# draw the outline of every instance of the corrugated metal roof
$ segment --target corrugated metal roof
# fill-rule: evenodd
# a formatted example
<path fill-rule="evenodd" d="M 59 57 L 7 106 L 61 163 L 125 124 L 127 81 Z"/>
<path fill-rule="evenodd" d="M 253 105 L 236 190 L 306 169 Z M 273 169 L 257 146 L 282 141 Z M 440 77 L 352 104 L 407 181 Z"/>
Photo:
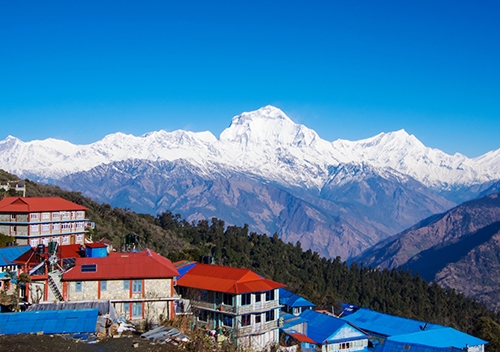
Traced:
<path fill-rule="evenodd" d="M 107 245 L 103 243 L 97 242 L 94 242 L 90 243 L 86 243 L 85 246 L 91 248 L 107 248 Z"/>
<path fill-rule="evenodd" d="M 177 281 L 177 285 L 187 287 L 218 292 L 237 294 L 252 292 L 260 292 L 269 291 L 276 288 L 284 287 L 285 285 L 261 277 L 257 274 L 248 269 L 230 267 L 206 264 L 197 264 L 186 273 Z"/>
<path fill-rule="evenodd" d="M 64 281 L 108 280 L 117 279 L 140 279 L 163 278 L 172 278 L 178 276 L 178 272 L 169 260 L 151 250 L 147 249 L 140 252 L 114 253 L 110 253 L 108 257 L 98 258 L 77 258 L 74 267 L 63 274 L 62 279 Z M 82 265 L 88 265 L 91 264 L 96 264 L 96 272 L 81 272 Z"/>
<path fill-rule="evenodd" d="M 62 245 L 58 246 L 57 251 L 57 255 L 59 259 L 74 258 L 80 258 L 80 249 L 81 245 L 77 244 L 70 244 L 68 245 Z M 13 261 L 18 264 L 35 264 L 40 262 L 39 258 L 36 254 L 36 250 L 30 247 L 30 249 Z M 46 246 L 46 251 L 48 250 Z"/>
<path fill-rule="evenodd" d="M 427 323 L 410 319 L 381 313 L 364 308 L 362 308 L 352 314 L 341 318 L 342 319 L 349 322 L 363 330 L 382 336 L 391 336 L 412 333 L 421 331 L 423 326 Z M 427 330 L 438 329 L 443 329 L 443 326 L 429 323 L 426 327 Z"/>
<path fill-rule="evenodd" d="M 79 310 L 41 311 L 12 313 L 4 313 L 0 314 L 0 334 L 25 334 L 41 332 L 45 334 L 85 333 L 90 333 L 95 332 L 98 314 L 98 309 L 83 309 Z"/>
<path fill-rule="evenodd" d="M 59 197 L 4 197 L 0 202 L 0 212 L 19 213 L 41 212 L 46 211 L 46 212 L 55 211 L 70 211 L 87 210 L 87 208 Z"/>
<path fill-rule="evenodd" d="M 359 333 L 357 337 L 351 334 L 352 338 L 347 339 L 352 341 L 367 337 L 364 333 L 344 320 L 322 313 L 311 310 L 306 310 L 299 316 L 307 320 L 307 336 L 321 344 L 326 342 L 339 341 L 345 341 L 345 336 L 341 333 L 337 338 L 336 333 L 341 329 L 346 327 Z"/>
<path fill-rule="evenodd" d="M 179 273 L 179 277 L 176 279 L 179 279 L 184 276 L 184 274 L 196 266 L 197 262 L 184 261 L 182 262 L 173 263 L 175 267 Z"/>
<path fill-rule="evenodd" d="M 292 329 L 296 330 L 296 327 L 301 324 L 303 324 L 307 322 L 307 320 L 299 316 L 296 316 L 292 314 L 281 311 L 280 312 L 280 321 L 282 318 L 283 324 L 281 328 L 283 330 Z"/>
<path fill-rule="evenodd" d="M 27 245 L 23 245 L 25 246 L 18 246 L 4 247 L 0 248 L 0 266 L 6 266 L 15 264 L 13 261 L 22 255 L 30 250 L 31 250 L 31 246 Z"/>
<path fill-rule="evenodd" d="M 297 341 L 302 342 L 310 343 L 315 344 L 315 343 L 316 342 L 307 336 L 303 334 L 299 333 L 290 333 L 292 334 L 288 334 L 297 340 Z"/>
<path fill-rule="evenodd" d="M 449 327 L 445 327 L 441 329 L 426 330 L 408 334 L 393 336 L 387 338 L 388 341 L 399 342 L 406 344 L 418 344 L 432 347 L 447 348 L 451 347 L 460 348 L 464 348 L 467 346 L 477 346 L 486 344 L 488 342 Z"/>
<path fill-rule="evenodd" d="M 311 307 L 315 306 L 315 304 L 296 294 L 291 292 L 284 288 L 280 288 L 279 291 L 280 304 L 286 305 L 293 308 L 294 306 L 295 308 L 302 307 Z"/>

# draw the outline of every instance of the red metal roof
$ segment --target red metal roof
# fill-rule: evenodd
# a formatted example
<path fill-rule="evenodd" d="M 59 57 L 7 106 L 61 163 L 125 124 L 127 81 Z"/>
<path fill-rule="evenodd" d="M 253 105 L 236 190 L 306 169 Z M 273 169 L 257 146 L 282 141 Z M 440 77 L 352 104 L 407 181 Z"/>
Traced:
<path fill-rule="evenodd" d="M 316 342 L 307 336 L 303 334 L 299 333 L 290 333 L 292 334 L 288 334 L 300 342 L 304 342 L 309 343 L 316 344 Z"/>
<path fill-rule="evenodd" d="M 179 273 L 168 259 L 158 254 L 151 250 L 147 249 L 140 252 L 129 252 L 123 253 L 111 252 L 108 257 L 100 258 L 77 258 L 74 267 L 63 274 L 62 279 L 66 281 L 106 280 L 121 279 L 143 279 L 166 278 L 172 278 L 179 275 Z M 81 272 L 82 265 L 87 265 L 95 263 L 97 268 L 95 272 Z"/>
<path fill-rule="evenodd" d="M 243 293 L 268 291 L 276 288 L 285 287 L 284 285 L 262 277 L 248 269 L 230 267 L 205 264 L 198 264 L 184 274 L 177 282 L 177 285 L 187 287 L 218 292 L 237 294 Z"/>
<path fill-rule="evenodd" d="M 93 242 L 91 243 L 86 243 L 85 246 L 91 248 L 102 248 L 107 247 L 107 245 L 103 243 L 97 242 Z"/>
<path fill-rule="evenodd" d="M 45 212 L 56 211 L 70 211 L 87 210 L 87 208 L 85 207 L 59 197 L 7 197 L 0 200 L 0 212 L 17 213 Z"/>
<path fill-rule="evenodd" d="M 62 245 L 58 246 L 57 251 L 57 255 L 59 259 L 74 258 L 80 258 L 80 249 L 81 245 L 77 244 L 70 244 L 68 245 Z M 39 257 L 35 255 L 37 251 L 32 248 L 12 262 L 19 264 L 39 264 Z M 45 250 L 46 251 L 48 250 L 46 245 Z"/>

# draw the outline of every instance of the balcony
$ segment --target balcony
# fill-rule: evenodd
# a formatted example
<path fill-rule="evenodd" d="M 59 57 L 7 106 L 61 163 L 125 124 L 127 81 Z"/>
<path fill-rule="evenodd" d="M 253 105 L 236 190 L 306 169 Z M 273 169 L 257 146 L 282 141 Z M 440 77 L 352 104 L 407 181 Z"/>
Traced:
<path fill-rule="evenodd" d="M 280 307 L 278 299 L 277 300 L 269 301 L 256 302 L 253 304 L 240 306 L 236 307 L 231 305 L 226 305 L 221 303 L 217 304 L 209 302 L 199 301 L 193 301 L 193 306 L 197 308 L 213 310 L 227 313 L 232 314 L 236 314 L 240 315 L 244 314 L 268 311 Z"/>
<path fill-rule="evenodd" d="M 266 332 L 278 328 L 278 321 L 276 320 L 274 321 L 267 322 L 265 323 L 261 323 L 244 327 L 243 327 L 236 329 L 236 332 L 237 336 L 241 336 L 253 334 L 258 334 Z"/>

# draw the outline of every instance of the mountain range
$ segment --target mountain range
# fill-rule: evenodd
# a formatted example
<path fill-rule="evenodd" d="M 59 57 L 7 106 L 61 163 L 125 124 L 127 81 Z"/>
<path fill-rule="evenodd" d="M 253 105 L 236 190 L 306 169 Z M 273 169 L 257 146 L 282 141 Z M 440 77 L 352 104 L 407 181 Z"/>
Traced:
<path fill-rule="evenodd" d="M 399 234 L 380 242 L 357 257 L 351 259 L 369 266 L 391 269 L 402 267 L 420 275 L 427 281 L 434 281 L 447 288 L 453 288 L 462 292 L 469 297 L 475 298 L 485 303 L 494 310 L 500 311 L 500 193 L 495 193 L 490 195 L 464 203 L 442 214 L 433 215 Z"/>
<path fill-rule="evenodd" d="M 260 109 L 233 117 L 230 126 L 217 138 L 210 132 L 195 133 L 181 130 L 171 132 L 159 131 L 137 136 L 115 133 L 89 145 L 77 145 L 54 139 L 26 142 L 10 136 L 0 142 L 0 168 L 24 178 L 55 184 L 63 188 L 79 191 L 96 200 L 142 212 L 155 214 L 167 210 L 180 214 L 189 221 L 214 217 L 224 219 L 227 224 L 248 225 L 252 231 L 271 234 L 276 233 L 286 241 L 293 242 L 300 241 L 303 248 L 310 248 L 328 257 L 340 256 L 345 259 L 355 257 L 365 250 L 434 214 L 442 213 L 461 202 L 492 193 L 499 189 L 500 169 L 500 149 L 472 159 L 460 154 L 449 155 L 439 150 L 426 147 L 414 136 L 403 130 L 381 134 L 359 141 L 338 140 L 331 142 L 321 139 L 315 131 L 294 122 L 276 107 L 267 106 Z"/>

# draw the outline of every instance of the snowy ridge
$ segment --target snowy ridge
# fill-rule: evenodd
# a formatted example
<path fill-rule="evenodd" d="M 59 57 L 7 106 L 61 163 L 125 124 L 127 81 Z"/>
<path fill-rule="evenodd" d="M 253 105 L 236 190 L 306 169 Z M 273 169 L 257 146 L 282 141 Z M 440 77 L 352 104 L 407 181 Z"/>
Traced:
<path fill-rule="evenodd" d="M 111 134 L 99 141 L 88 145 L 75 145 L 65 141 L 52 139 L 25 142 L 10 136 L 0 142 L 0 168 L 23 177 L 35 175 L 39 179 L 57 179 L 76 172 L 89 170 L 99 165 L 131 159 L 141 159 L 155 161 L 173 161 L 182 159 L 204 170 L 211 170 L 216 164 L 219 169 L 214 172 L 236 171 L 285 185 L 320 189 L 329 180 L 330 168 L 341 163 L 365 163 L 376 168 L 391 168 L 402 174 L 410 176 L 428 186 L 440 189 L 446 189 L 455 185 L 470 185 L 500 179 L 500 149 L 471 160 L 462 154 L 449 155 L 439 150 L 426 147 L 414 136 L 403 130 L 380 134 L 370 138 L 358 141 L 339 140 L 330 142 L 321 139 L 315 131 L 294 122 L 281 110 L 272 106 L 266 106 L 253 112 L 245 112 L 233 118 L 230 126 L 222 132 L 218 140 L 211 132 L 197 133 L 179 130 L 171 132 L 159 131 L 137 136 L 120 133 Z"/>

